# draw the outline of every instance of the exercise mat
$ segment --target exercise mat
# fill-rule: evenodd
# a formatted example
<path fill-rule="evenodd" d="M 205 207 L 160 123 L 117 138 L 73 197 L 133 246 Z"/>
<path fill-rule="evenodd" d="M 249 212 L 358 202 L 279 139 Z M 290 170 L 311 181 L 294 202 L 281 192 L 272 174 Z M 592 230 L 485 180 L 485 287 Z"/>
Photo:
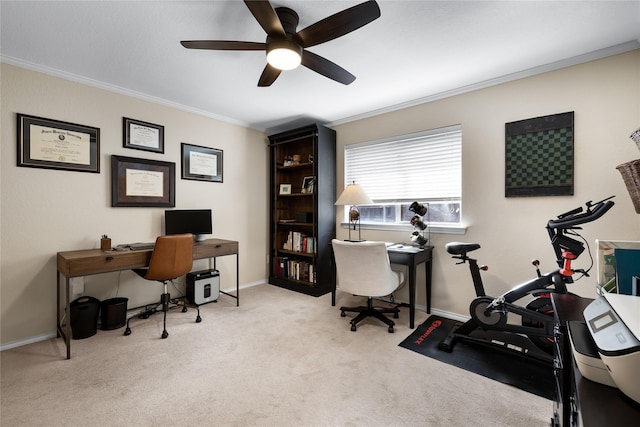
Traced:
<path fill-rule="evenodd" d="M 432 315 L 399 345 L 405 348 L 440 361 L 515 387 L 528 392 L 548 399 L 553 401 L 555 384 L 552 362 L 535 359 L 514 351 L 504 350 L 494 346 L 465 340 L 457 340 L 452 352 L 447 352 L 437 348 L 440 341 L 445 338 L 452 328 L 459 326 L 461 322 L 437 316 Z M 499 340 L 504 340 L 504 333 L 497 332 L 475 331 L 471 334 L 476 338 L 489 337 Z M 511 336 L 511 342 L 518 341 L 522 346 L 534 347 L 527 338 L 520 336 Z M 542 352 L 537 352 L 544 357 L 551 358 Z"/>

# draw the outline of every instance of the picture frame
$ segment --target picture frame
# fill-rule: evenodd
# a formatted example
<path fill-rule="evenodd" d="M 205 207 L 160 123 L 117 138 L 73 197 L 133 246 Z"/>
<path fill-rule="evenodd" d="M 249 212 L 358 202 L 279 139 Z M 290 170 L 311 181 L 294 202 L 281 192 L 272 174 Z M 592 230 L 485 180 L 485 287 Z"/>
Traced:
<path fill-rule="evenodd" d="M 574 189 L 574 111 L 522 120 L 505 124 L 505 197 L 559 196 L 573 195 Z"/>
<path fill-rule="evenodd" d="M 314 176 L 308 176 L 303 178 L 302 189 L 302 193 L 313 193 L 314 191 Z"/>
<path fill-rule="evenodd" d="M 184 143 L 181 143 L 181 179 L 223 183 L 223 150 Z"/>
<path fill-rule="evenodd" d="M 17 113 L 17 166 L 95 173 L 100 173 L 100 129 L 95 127 L 28 115 Z"/>
<path fill-rule="evenodd" d="M 279 190 L 279 194 L 282 195 L 290 195 L 291 193 L 291 184 L 280 184 Z"/>
<path fill-rule="evenodd" d="M 112 186 L 112 207 L 175 207 L 175 163 L 112 155 L 111 160 Z"/>
<path fill-rule="evenodd" d="M 123 147 L 128 148 L 159 153 L 164 154 L 164 126 L 124 117 L 123 118 Z"/>

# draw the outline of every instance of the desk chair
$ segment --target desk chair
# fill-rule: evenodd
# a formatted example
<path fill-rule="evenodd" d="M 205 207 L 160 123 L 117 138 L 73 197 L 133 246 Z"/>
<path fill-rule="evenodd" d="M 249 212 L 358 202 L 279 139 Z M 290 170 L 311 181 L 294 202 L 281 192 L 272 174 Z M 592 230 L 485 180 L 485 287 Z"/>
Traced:
<path fill-rule="evenodd" d="M 164 291 L 159 302 L 155 304 L 153 308 L 146 310 L 136 317 L 147 319 L 150 315 L 158 312 L 158 307 L 161 307 L 164 314 L 164 325 L 162 334 L 162 338 L 168 338 L 168 333 L 166 327 L 166 318 L 170 303 L 178 305 L 178 300 L 171 300 L 168 290 L 168 283 L 177 278 L 190 272 L 192 268 L 193 258 L 193 234 L 181 234 L 177 235 L 170 235 L 157 237 L 148 268 L 132 270 L 146 280 L 158 281 L 164 284 Z M 127 326 L 123 335 L 131 335 L 131 330 L 129 324 L 130 318 L 127 322 Z M 182 304 L 183 312 L 187 311 L 186 305 Z M 197 322 L 201 321 L 198 308 Z"/>
<path fill-rule="evenodd" d="M 341 307 L 341 316 L 346 317 L 345 311 L 360 313 L 351 322 L 351 330 L 356 331 L 358 322 L 367 317 L 372 316 L 387 324 L 389 333 L 394 333 L 394 322 L 383 314 L 392 313 L 394 318 L 399 318 L 399 311 L 397 307 L 386 308 L 373 306 L 373 298 L 389 295 L 397 289 L 404 281 L 404 273 L 391 270 L 385 243 L 372 241 L 350 242 L 333 239 L 332 244 L 335 260 L 338 284 L 342 291 L 356 295 L 367 297 L 367 306 L 349 307 Z"/>

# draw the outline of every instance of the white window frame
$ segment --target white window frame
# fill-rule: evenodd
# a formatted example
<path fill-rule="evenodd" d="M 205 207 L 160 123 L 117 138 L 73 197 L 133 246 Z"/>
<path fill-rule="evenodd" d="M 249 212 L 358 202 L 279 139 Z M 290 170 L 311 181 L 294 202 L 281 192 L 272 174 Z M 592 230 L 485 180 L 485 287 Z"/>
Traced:
<path fill-rule="evenodd" d="M 400 217 L 400 205 L 407 205 L 414 201 L 425 203 L 451 202 L 459 203 L 460 212 L 458 222 L 437 222 L 430 220 L 429 232 L 463 234 L 466 230 L 462 222 L 462 128 L 460 124 L 446 127 L 370 141 L 348 144 L 344 148 L 344 170 L 345 186 L 353 182 L 361 185 L 376 205 L 397 205 L 396 217 Z M 362 217 L 361 228 L 370 229 L 408 231 L 414 229 L 407 220 L 396 218 L 396 222 L 371 222 Z M 347 217 L 349 206 L 345 206 L 341 226 L 345 229 L 348 225 Z M 430 180 L 432 184 L 427 186 L 423 183 Z"/>

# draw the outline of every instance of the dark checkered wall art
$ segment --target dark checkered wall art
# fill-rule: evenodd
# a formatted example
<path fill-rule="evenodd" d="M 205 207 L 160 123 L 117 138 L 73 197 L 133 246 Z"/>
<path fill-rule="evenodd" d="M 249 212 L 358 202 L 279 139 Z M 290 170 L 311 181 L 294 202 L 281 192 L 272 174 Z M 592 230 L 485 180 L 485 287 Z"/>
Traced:
<path fill-rule="evenodd" d="M 505 124 L 506 145 L 505 150 L 505 197 L 512 197 L 573 195 L 574 155 L 574 112 L 568 112 L 513 122 Z"/>

